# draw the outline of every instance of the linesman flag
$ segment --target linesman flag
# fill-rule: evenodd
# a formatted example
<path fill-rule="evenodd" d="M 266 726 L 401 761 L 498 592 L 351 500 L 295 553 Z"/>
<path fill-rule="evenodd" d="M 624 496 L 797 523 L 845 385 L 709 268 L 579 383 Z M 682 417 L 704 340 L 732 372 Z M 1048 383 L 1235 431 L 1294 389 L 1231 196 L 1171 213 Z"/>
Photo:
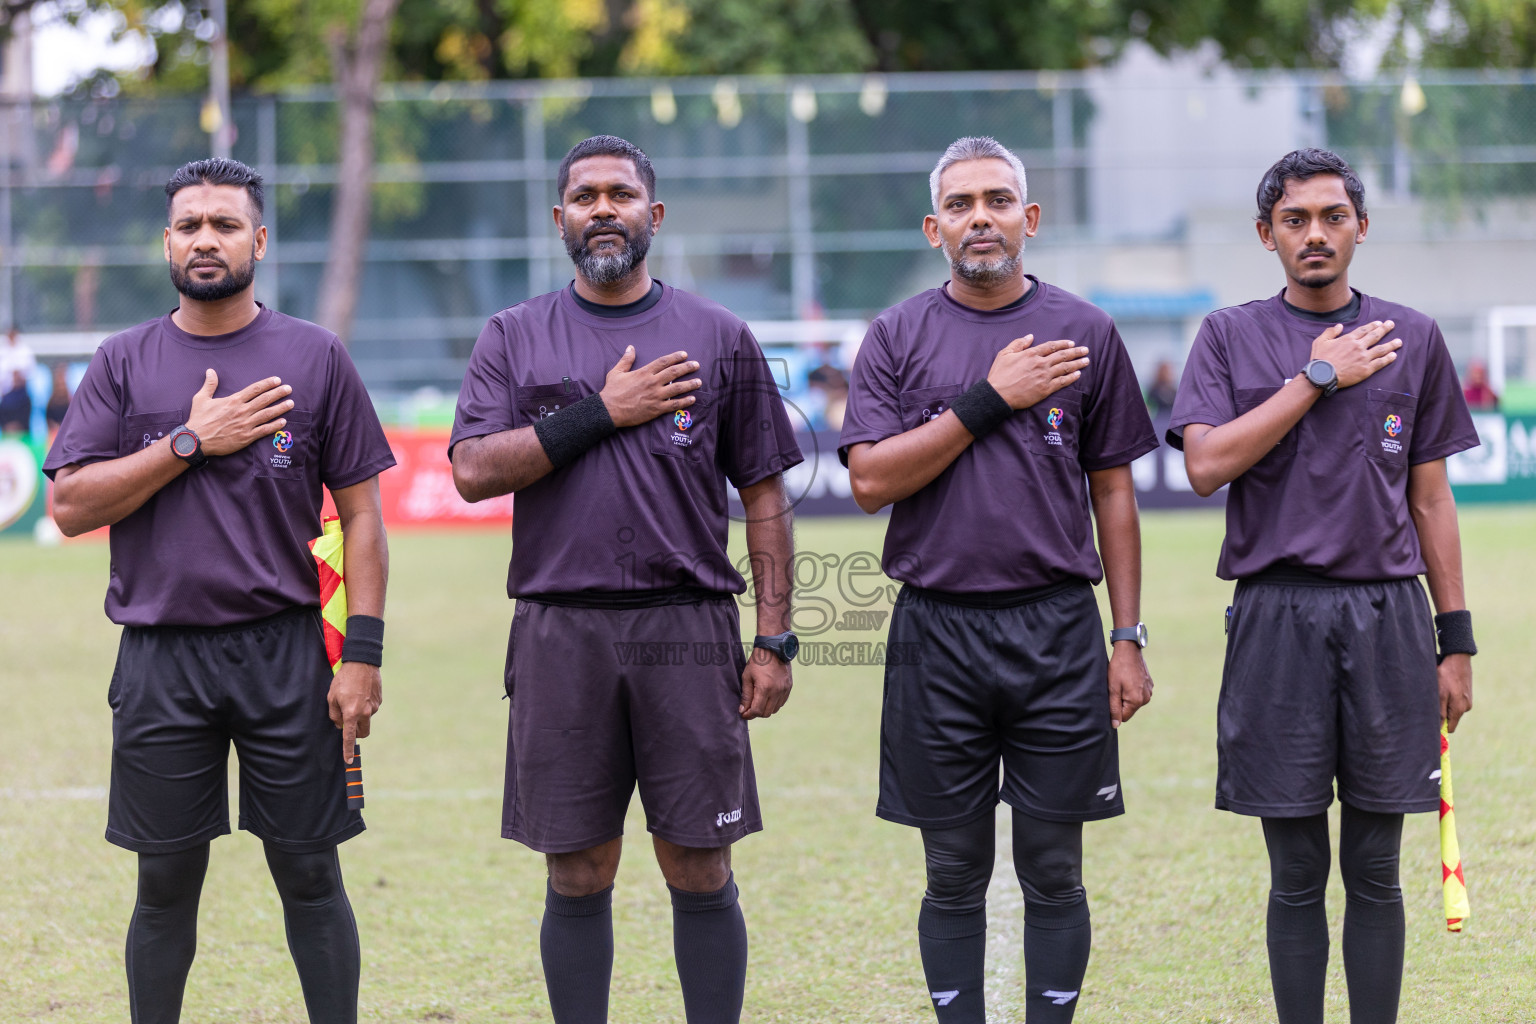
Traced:
<path fill-rule="evenodd" d="M 343 534 L 339 517 L 330 516 L 323 519 L 323 535 L 310 541 L 309 546 L 315 560 L 319 579 L 322 626 L 327 657 L 334 675 L 340 668 L 347 621 L 347 603 L 344 572 L 344 551 Z M 364 806 L 360 746 L 355 744 L 352 763 L 346 767 L 348 809 L 360 809 Z"/>
<path fill-rule="evenodd" d="M 1442 867 L 1444 908 L 1448 931 L 1461 932 L 1465 919 L 1471 916 L 1455 823 L 1451 765 L 1447 724 L 1443 722 L 1441 732 L 1440 811 L 1440 840 Z"/>

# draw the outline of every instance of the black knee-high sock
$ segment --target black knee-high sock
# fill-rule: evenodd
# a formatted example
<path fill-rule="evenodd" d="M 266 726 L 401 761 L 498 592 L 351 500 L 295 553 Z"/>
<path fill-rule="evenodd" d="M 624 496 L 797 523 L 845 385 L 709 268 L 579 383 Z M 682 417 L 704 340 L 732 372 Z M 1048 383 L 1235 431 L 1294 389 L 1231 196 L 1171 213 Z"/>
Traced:
<path fill-rule="evenodd" d="M 360 968 L 360 946 L 353 913 L 344 888 L 336 847 L 313 853 L 287 853 L 269 843 L 265 845 L 266 860 L 282 902 L 288 944 L 297 969 L 310 1024 L 356 1024 Z"/>
<path fill-rule="evenodd" d="M 1024 947 L 1026 980 L 1026 1024 L 1063 1024 L 1073 1019 L 1091 951 L 1091 925 L 1089 908 L 1082 882 L 1082 824 L 1078 822 L 1055 822 L 1034 818 L 1015 809 L 1012 818 L 1013 858 L 1025 899 Z"/>
<path fill-rule="evenodd" d="M 1300 818 L 1263 818 L 1263 829 L 1272 869 L 1267 919 L 1267 943 L 1272 984 L 1279 1024 L 1323 1024 L 1324 995 L 1329 945 L 1327 918 L 1324 900 L 1330 857 L 1327 817 L 1326 813 Z"/>
<path fill-rule="evenodd" d="M 991 878 L 995 853 L 995 823 L 990 813 L 975 821 L 949 829 L 922 829 L 927 885 L 920 909 L 918 923 L 920 953 L 930 996 L 939 1024 L 983 1024 L 985 1017 L 986 892 Z"/>
<path fill-rule="evenodd" d="M 197 912 L 209 855 L 209 844 L 205 842 L 189 850 L 166 854 L 140 854 L 136 905 L 129 925 L 125 955 L 132 1024 L 174 1024 L 179 1020 L 187 976 L 195 956 Z"/>
<path fill-rule="evenodd" d="M 1393 1024 L 1397 1019 L 1404 959 L 1405 929 L 1404 907 L 1399 882 L 1399 861 L 1403 815 L 1372 813 L 1345 804 L 1341 807 L 1340 868 L 1346 891 L 1346 906 L 1343 930 L 1343 953 L 1352 1024 Z"/>
<path fill-rule="evenodd" d="M 720 890 L 704 893 L 691 893 L 669 886 L 674 914 L 674 951 L 688 1024 L 737 1024 L 741 1017 L 748 960 L 748 939 L 744 918 L 738 902 L 738 891 L 732 874 Z"/>
<path fill-rule="evenodd" d="M 606 1024 L 614 953 L 612 906 L 613 885 L 588 896 L 569 897 L 559 894 L 549 885 L 546 894 L 546 910 L 541 924 L 540 941 L 541 957 L 553 1017 L 556 1024 Z"/>

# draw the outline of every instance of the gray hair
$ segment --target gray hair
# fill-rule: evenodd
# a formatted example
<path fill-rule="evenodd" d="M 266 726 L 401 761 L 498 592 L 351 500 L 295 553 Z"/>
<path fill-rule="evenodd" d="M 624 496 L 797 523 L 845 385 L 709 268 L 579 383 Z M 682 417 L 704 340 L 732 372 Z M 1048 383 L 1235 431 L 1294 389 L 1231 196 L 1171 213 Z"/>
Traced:
<path fill-rule="evenodd" d="M 985 136 L 962 137 L 948 146 L 930 176 L 930 192 L 934 211 L 938 212 L 940 181 L 942 173 L 953 164 L 964 161 L 980 159 L 999 159 L 1008 163 L 1015 171 L 1018 181 L 1021 202 L 1027 201 L 1027 184 L 1025 167 L 1015 154 L 992 138 Z"/>

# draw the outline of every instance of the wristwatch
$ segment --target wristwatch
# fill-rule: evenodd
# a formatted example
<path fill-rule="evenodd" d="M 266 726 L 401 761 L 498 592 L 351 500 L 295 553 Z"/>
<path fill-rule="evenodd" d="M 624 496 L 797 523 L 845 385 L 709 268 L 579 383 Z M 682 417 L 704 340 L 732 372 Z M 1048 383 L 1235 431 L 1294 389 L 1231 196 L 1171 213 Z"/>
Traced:
<path fill-rule="evenodd" d="M 190 469 L 202 468 L 208 461 L 208 457 L 203 453 L 199 436 L 189 427 L 184 424 L 174 429 L 170 435 L 170 447 L 173 454 L 187 464 Z"/>
<path fill-rule="evenodd" d="M 1110 640 L 1111 644 L 1123 641 L 1131 641 L 1136 643 L 1139 648 L 1146 648 L 1148 641 L 1148 632 L 1145 623 L 1139 621 L 1135 626 L 1115 628 L 1110 631 Z"/>
<path fill-rule="evenodd" d="M 1304 366 L 1302 372 L 1309 383 L 1321 391 L 1324 398 L 1328 397 L 1334 394 L 1338 388 L 1338 376 L 1335 368 L 1332 363 L 1321 359 L 1314 359 Z"/>
<path fill-rule="evenodd" d="M 774 654 L 781 662 L 786 663 L 792 662 L 798 653 L 799 643 L 797 635 L 791 631 L 787 631 L 780 634 L 768 636 L 759 635 L 754 638 L 753 647 L 767 650 Z"/>

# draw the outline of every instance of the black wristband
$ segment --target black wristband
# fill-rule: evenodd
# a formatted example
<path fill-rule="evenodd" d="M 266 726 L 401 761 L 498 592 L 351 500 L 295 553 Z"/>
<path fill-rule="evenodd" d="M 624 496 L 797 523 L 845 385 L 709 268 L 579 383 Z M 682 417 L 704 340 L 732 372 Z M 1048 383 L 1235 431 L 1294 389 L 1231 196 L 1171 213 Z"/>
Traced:
<path fill-rule="evenodd" d="M 993 431 L 1011 417 L 1014 411 L 986 379 L 982 379 L 950 403 L 950 408 L 975 439 L 980 439 Z"/>
<path fill-rule="evenodd" d="M 600 394 L 593 394 L 539 420 L 534 426 L 536 435 L 547 456 L 556 469 L 562 468 L 617 431 Z"/>
<path fill-rule="evenodd" d="M 1437 663 L 1443 661 L 1446 656 L 1460 653 L 1474 655 L 1478 652 L 1473 636 L 1471 613 L 1466 609 L 1435 614 L 1434 620 L 1438 649 Z"/>
<path fill-rule="evenodd" d="M 381 666 L 384 628 L 384 619 L 363 615 L 348 615 L 346 633 L 343 642 L 341 660 L 365 663 L 375 666 Z"/>

